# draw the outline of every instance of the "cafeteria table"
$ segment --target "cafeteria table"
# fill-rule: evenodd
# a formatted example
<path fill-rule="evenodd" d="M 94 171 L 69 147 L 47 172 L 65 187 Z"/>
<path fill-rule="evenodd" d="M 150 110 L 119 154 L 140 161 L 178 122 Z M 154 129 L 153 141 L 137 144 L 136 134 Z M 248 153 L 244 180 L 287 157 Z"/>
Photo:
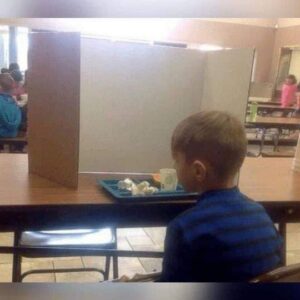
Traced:
<path fill-rule="evenodd" d="M 26 154 L 0 154 L 0 232 L 12 231 L 17 232 L 28 230 L 48 230 L 86 228 L 95 228 L 104 226 L 129 227 L 147 227 L 166 226 L 170 221 L 181 213 L 195 205 L 195 200 L 181 200 L 144 202 L 127 204 L 117 202 L 96 185 L 96 178 L 111 178 L 113 174 L 79 174 L 79 189 L 68 188 L 33 174 L 28 174 L 28 158 Z M 286 223 L 300 223 L 300 174 L 291 171 L 292 159 L 288 158 L 247 158 L 241 170 L 239 184 L 240 190 L 263 205 L 266 209 L 274 222 L 279 224 L 280 233 L 286 238 Z M 0 253 L 26 252 L 26 249 L 18 249 L 11 247 L 1 246 Z M 117 255 L 128 256 L 126 251 Z M 115 175 L 121 179 L 125 176 Z"/>
<path fill-rule="evenodd" d="M 299 130 L 300 128 L 300 118 L 290 117 L 291 118 L 283 117 L 269 117 L 257 116 L 253 119 L 247 118 L 245 126 L 247 128 L 258 128 L 262 130 L 262 136 L 260 145 L 259 154 L 261 154 L 264 145 L 266 130 L 272 128 L 278 129 L 280 131 L 279 132 L 284 129 L 293 130 Z M 279 133 L 277 139 L 278 140 L 279 138 Z"/>

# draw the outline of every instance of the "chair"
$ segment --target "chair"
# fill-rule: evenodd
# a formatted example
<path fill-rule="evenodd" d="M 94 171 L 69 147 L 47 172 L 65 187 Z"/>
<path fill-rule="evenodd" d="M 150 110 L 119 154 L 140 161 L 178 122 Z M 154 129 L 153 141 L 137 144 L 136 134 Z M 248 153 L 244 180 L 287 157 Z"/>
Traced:
<path fill-rule="evenodd" d="M 21 269 L 22 257 L 38 258 L 47 257 L 63 257 L 74 256 L 72 249 L 76 248 L 76 254 L 84 256 L 94 256 L 93 252 L 89 254 L 89 249 L 108 250 L 117 250 L 117 238 L 116 229 L 106 228 L 100 228 L 102 229 L 69 230 L 47 231 L 39 231 L 35 232 L 31 231 L 21 232 L 15 232 L 14 247 L 22 246 L 28 248 L 29 248 L 29 253 L 27 250 L 26 254 L 14 254 L 13 261 L 13 282 L 20 282 L 27 276 L 31 274 L 57 273 L 74 272 L 98 272 L 103 276 L 103 280 L 108 280 L 109 276 L 111 255 L 106 257 L 104 270 L 95 268 L 57 269 L 59 270 L 47 269 L 32 270 L 22 274 Z M 113 264 L 113 277 L 118 278 L 118 259 L 116 256 L 112 256 Z M 64 250 L 58 253 L 55 248 L 61 248 Z M 31 253 L 30 251 L 30 247 L 36 250 Z"/>
<path fill-rule="evenodd" d="M 259 276 L 250 281 L 250 282 L 254 283 L 258 283 L 279 282 L 300 282 L 300 264 L 294 264 L 292 265 L 280 267 L 276 269 L 265 274 Z"/>

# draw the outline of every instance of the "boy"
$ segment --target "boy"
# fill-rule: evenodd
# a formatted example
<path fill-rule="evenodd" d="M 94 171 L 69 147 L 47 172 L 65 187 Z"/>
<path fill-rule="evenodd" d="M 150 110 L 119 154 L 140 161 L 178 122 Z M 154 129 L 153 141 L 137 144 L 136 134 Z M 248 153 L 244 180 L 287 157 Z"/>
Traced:
<path fill-rule="evenodd" d="M 21 112 L 15 101 L 11 95 L 11 92 L 13 88 L 14 82 L 13 78 L 8 74 L 0 74 L 0 137 L 16 137 L 18 133 L 18 129 L 20 125 L 21 121 Z"/>
<path fill-rule="evenodd" d="M 245 133 L 242 125 L 235 117 L 223 112 L 212 111 L 198 113 L 187 118 L 178 125 L 173 134 L 172 141 L 172 150 L 179 181 L 187 191 L 201 193 L 196 205 L 172 221 L 168 226 L 165 243 L 165 253 L 160 281 L 174 282 L 198 282 L 209 281 L 213 282 L 246 281 L 275 268 L 281 264 L 282 255 L 281 251 L 282 242 L 271 220 L 262 206 L 243 195 L 235 185 L 235 179 L 245 157 L 247 144 Z"/>

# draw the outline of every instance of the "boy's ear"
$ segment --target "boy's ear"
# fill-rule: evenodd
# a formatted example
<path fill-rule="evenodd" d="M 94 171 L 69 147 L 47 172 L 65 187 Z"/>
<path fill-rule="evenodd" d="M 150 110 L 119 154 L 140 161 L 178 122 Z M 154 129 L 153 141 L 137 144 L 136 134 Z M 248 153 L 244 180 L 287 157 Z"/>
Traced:
<path fill-rule="evenodd" d="M 196 175 L 196 180 L 199 182 L 203 182 L 205 179 L 207 175 L 207 169 L 205 165 L 200 160 L 196 160 L 193 162 L 193 166 L 195 177 Z"/>

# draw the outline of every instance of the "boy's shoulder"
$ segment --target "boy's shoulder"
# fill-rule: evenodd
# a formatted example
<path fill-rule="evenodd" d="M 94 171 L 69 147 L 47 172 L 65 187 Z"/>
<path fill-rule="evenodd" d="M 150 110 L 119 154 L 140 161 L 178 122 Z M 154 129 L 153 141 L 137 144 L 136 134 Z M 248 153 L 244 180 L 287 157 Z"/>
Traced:
<path fill-rule="evenodd" d="M 208 225 L 217 223 L 221 223 L 228 217 L 232 217 L 237 216 L 241 218 L 250 214 L 263 213 L 267 216 L 265 210 L 262 205 L 243 194 L 237 189 L 231 193 L 232 192 L 223 191 L 225 192 L 219 191 L 216 193 L 207 193 L 206 195 L 200 196 L 195 206 L 189 209 L 178 216 L 169 224 L 169 227 L 180 229 L 182 231 L 186 231 L 202 223 Z M 206 226 L 207 229 L 212 226 Z"/>

